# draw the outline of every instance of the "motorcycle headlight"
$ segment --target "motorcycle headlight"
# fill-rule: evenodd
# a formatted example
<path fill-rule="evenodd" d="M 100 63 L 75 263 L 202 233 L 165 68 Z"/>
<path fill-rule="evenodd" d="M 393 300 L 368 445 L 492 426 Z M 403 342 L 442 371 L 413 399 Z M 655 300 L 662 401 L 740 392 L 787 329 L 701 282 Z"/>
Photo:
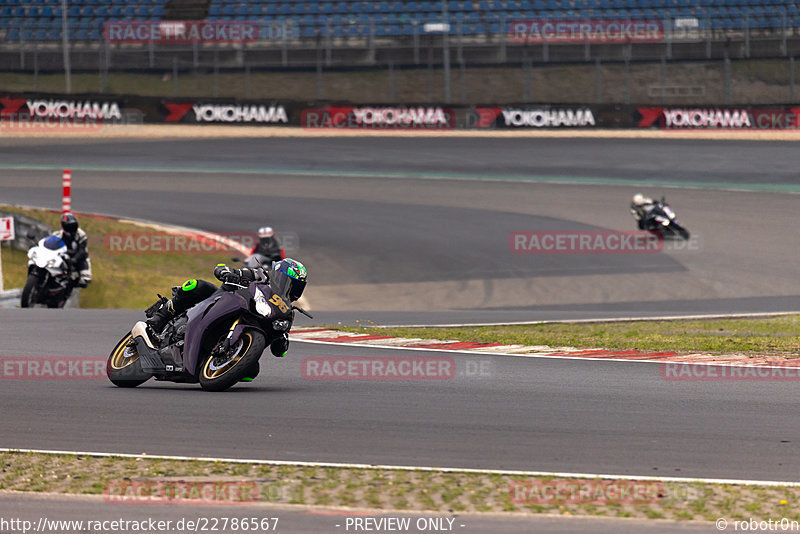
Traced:
<path fill-rule="evenodd" d="M 671 223 L 670 222 L 667 218 L 667 220 L 662 221 L 662 225 L 667 226 Z"/>
<path fill-rule="evenodd" d="M 274 330 L 279 332 L 283 332 L 289 329 L 289 321 L 287 320 L 275 320 L 272 324 Z"/>
<path fill-rule="evenodd" d="M 53 268 L 57 267 L 58 262 L 56 259 L 52 259 L 48 261 L 46 265 L 47 268 Z"/>
<path fill-rule="evenodd" d="M 267 304 L 266 298 L 262 291 L 258 288 L 256 288 L 254 299 L 256 312 L 260 314 L 265 317 L 269 317 L 271 313 L 271 309 L 268 303 Z"/>

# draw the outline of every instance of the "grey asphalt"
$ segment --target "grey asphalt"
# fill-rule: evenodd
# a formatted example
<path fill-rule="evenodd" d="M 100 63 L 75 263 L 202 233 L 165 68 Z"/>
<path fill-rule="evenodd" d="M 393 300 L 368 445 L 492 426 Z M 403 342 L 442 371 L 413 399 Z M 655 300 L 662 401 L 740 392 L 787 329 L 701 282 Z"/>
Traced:
<path fill-rule="evenodd" d="M 800 281 L 796 275 L 800 241 L 793 226 L 798 196 L 778 193 L 728 191 L 740 185 L 798 185 L 792 143 L 658 140 L 507 139 L 294 139 L 219 140 L 58 143 L 43 140 L 0 143 L 0 201 L 59 207 L 58 170 L 33 169 L 38 166 L 74 167 L 73 202 L 75 211 L 100 212 L 162 221 L 226 233 L 250 232 L 267 223 L 299 237 L 299 249 L 293 254 L 310 268 L 309 296 L 315 310 L 339 312 L 346 321 L 366 311 L 386 322 L 429 323 L 514 321 L 647 314 L 763 312 L 800 309 Z M 638 190 L 656 196 L 664 193 L 696 240 L 694 250 L 675 250 L 652 254 L 518 254 L 509 248 L 509 235 L 519 230 L 631 230 L 635 227 L 628 211 L 629 197 Z M 635 178 L 649 186 L 538 183 L 524 179 L 537 176 Z M 694 185 L 699 180 L 712 189 L 666 189 L 658 183 Z M 463 181 L 453 176 L 504 177 L 510 181 Z M 369 176 L 381 172 L 412 173 L 397 179 Z M 184 279 L 199 273 L 176 273 L 176 279 Z M 214 171 L 227 168 L 240 174 Z M 392 313 L 408 315 L 393 320 Z"/>
<path fill-rule="evenodd" d="M 797 184 L 797 171 L 793 160 L 786 155 L 793 150 L 793 142 L 666 139 L 448 138 L 275 138 L 170 140 L 51 141 L 44 139 L 0 140 L 0 161 L 3 165 L 116 166 L 181 167 L 201 170 L 255 169 L 332 170 L 371 172 L 400 172 L 461 173 L 486 177 L 497 175 L 545 175 L 575 177 L 615 177 L 655 182 L 666 179 L 691 183 L 695 181 L 777 183 Z"/>
<path fill-rule="evenodd" d="M 230 528 L 222 529 L 224 518 L 250 519 L 255 517 L 259 525 L 268 525 L 271 530 L 260 530 L 264 532 L 275 531 L 274 524 L 278 526 L 277 532 L 288 534 L 336 534 L 362 531 L 355 528 L 355 519 L 411 518 L 409 530 L 372 529 L 373 532 L 400 532 L 404 534 L 430 534 L 453 531 L 474 534 L 490 532 L 497 534 L 537 533 L 544 534 L 570 534 L 590 531 L 595 534 L 638 534 L 709 533 L 717 531 L 712 523 L 631 520 L 599 518 L 594 519 L 545 516 L 522 517 L 481 514 L 446 515 L 434 514 L 400 514 L 318 509 L 311 508 L 250 505 L 233 507 L 221 505 L 209 506 L 183 505 L 164 506 L 120 504 L 108 503 L 97 497 L 44 495 L 40 496 L 0 492 L 0 520 L 17 520 L 15 527 L 26 520 L 34 527 L 44 518 L 50 521 L 121 521 L 136 522 L 163 521 L 167 532 L 183 533 L 195 530 L 185 527 L 188 521 L 207 527 L 218 526 L 218 532 L 235 533 L 242 531 Z M 416 523 L 421 519 L 452 520 L 452 530 L 425 529 L 426 523 Z M 84 529 L 58 529 L 57 534 L 85 533 L 88 523 L 84 523 Z M 141 531 L 132 526 L 128 529 L 117 529 L 113 531 L 122 534 Z M 17 534 L 18 530 L 0 528 L 1 534 Z"/>
<path fill-rule="evenodd" d="M 794 453 L 800 434 L 794 413 L 796 381 L 665 381 L 660 364 L 541 359 L 364 348 L 294 343 L 286 359 L 262 358 L 262 374 L 253 384 L 239 386 L 223 394 L 205 393 L 196 385 L 181 385 L 151 381 L 133 390 L 115 388 L 102 375 L 92 380 L 13 380 L 4 361 L 13 357 L 104 357 L 139 314 L 123 311 L 0 310 L 1 365 L 0 402 L 7 416 L 0 418 L 0 433 L 4 447 L 285 460 L 687 477 L 797 480 L 800 458 Z M 308 380 L 301 374 L 305 357 L 454 357 L 456 373 L 451 379 L 396 381 Z"/>
<path fill-rule="evenodd" d="M 131 216 L 225 232 L 250 232 L 265 222 L 300 236 L 299 256 L 310 269 L 309 297 L 321 323 L 347 322 L 362 317 L 379 322 L 515 321 L 656 313 L 743 312 L 799 309 L 798 238 L 794 225 L 798 196 L 774 193 L 730 191 L 739 184 L 798 186 L 794 144 L 762 142 L 576 140 L 251 139 L 243 140 L 61 143 L 0 141 L 0 202 L 60 207 L 59 167 L 75 167 L 73 198 L 75 210 Z M 800 462 L 792 447 L 800 437 L 794 414 L 794 382 L 675 382 L 662 380 L 658 365 L 455 355 L 465 374 L 446 381 L 368 382 L 309 381 L 299 373 L 303 358 L 311 356 L 387 356 L 388 351 L 295 344 L 286 360 L 266 359 L 263 377 L 222 395 L 204 393 L 196 386 L 154 383 L 126 392 L 102 380 L 0 380 L 0 442 L 6 447 L 76 449 L 253 458 L 676 476 L 796 480 Z M 508 234 L 520 230 L 633 229 L 627 206 L 631 195 L 639 190 L 656 196 L 666 192 L 681 221 L 700 239 L 698 249 L 650 255 L 574 256 L 515 255 L 508 249 Z M 0 310 L 0 358 L 104 356 L 139 313 L 119 311 Z M 650 186 L 538 183 L 520 177 L 630 179 Z M 467 363 L 489 362 L 490 375 L 467 376 Z M 690 187 L 697 181 L 713 184 L 700 190 L 661 188 L 676 181 Z M 451 173 L 499 178 L 507 181 L 461 181 Z M 369 176 L 394 171 L 408 173 L 397 180 Z M 555 521 L 552 532 L 574 531 L 574 525 Z M 329 169 L 347 174 L 331 178 Z"/>

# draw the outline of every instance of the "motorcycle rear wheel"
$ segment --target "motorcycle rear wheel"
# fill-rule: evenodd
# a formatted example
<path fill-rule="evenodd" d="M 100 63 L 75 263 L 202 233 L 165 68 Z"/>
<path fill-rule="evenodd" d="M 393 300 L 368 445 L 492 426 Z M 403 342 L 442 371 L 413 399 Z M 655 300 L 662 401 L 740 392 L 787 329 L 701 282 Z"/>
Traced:
<path fill-rule="evenodd" d="M 263 335 L 259 331 L 247 329 L 243 332 L 236 344 L 230 347 L 223 357 L 214 357 L 210 355 L 204 360 L 200 369 L 199 380 L 201 387 L 207 391 L 223 391 L 233 386 L 248 374 L 258 362 L 266 346 L 266 342 Z"/>
<path fill-rule="evenodd" d="M 151 376 L 142 370 L 141 363 L 139 359 L 139 355 L 135 348 L 128 346 L 128 342 L 131 338 L 131 334 L 129 331 L 118 343 L 110 354 L 107 363 L 107 376 L 112 383 L 119 387 L 131 388 L 139 385 L 147 381 Z"/>

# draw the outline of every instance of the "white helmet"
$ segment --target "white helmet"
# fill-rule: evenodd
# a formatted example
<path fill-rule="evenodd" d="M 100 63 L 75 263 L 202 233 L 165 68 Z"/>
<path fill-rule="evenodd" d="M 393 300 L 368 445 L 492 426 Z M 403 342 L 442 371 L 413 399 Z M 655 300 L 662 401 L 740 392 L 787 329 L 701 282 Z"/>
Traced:
<path fill-rule="evenodd" d="M 268 238 L 273 236 L 274 232 L 272 228 L 267 226 L 259 228 L 258 233 L 259 238 Z"/>
<path fill-rule="evenodd" d="M 632 202 L 637 205 L 643 204 L 645 201 L 645 199 L 643 195 L 639 193 L 638 193 L 633 196 Z"/>

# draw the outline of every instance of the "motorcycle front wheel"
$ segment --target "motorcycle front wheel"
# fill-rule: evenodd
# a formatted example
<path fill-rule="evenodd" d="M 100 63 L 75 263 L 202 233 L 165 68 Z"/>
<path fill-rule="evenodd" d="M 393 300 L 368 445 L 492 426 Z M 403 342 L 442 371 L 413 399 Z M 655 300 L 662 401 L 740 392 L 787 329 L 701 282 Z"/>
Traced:
<path fill-rule="evenodd" d="M 255 330 L 245 330 L 241 335 L 238 341 L 223 354 L 210 356 L 205 359 L 200 370 L 199 381 L 202 388 L 207 391 L 222 391 L 226 390 L 244 378 L 253 370 L 266 346 L 266 342 L 263 335 Z"/>
<path fill-rule="evenodd" d="M 107 376 L 112 383 L 119 387 L 124 387 L 128 388 L 135 387 L 147 381 L 152 376 L 143 371 L 141 365 L 138 352 L 134 346 L 129 346 L 128 342 L 131 338 L 131 333 L 127 333 L 117 344 L 110 354 L 107 363 Z"/>
<path fill-rule="evenodd" d="M 29 274 L 21 295 L 21 302 L 20 304 L 22 308 L 32 308 L 37 302 L 39 291 L 39 278 L 34 274 Z"/>

